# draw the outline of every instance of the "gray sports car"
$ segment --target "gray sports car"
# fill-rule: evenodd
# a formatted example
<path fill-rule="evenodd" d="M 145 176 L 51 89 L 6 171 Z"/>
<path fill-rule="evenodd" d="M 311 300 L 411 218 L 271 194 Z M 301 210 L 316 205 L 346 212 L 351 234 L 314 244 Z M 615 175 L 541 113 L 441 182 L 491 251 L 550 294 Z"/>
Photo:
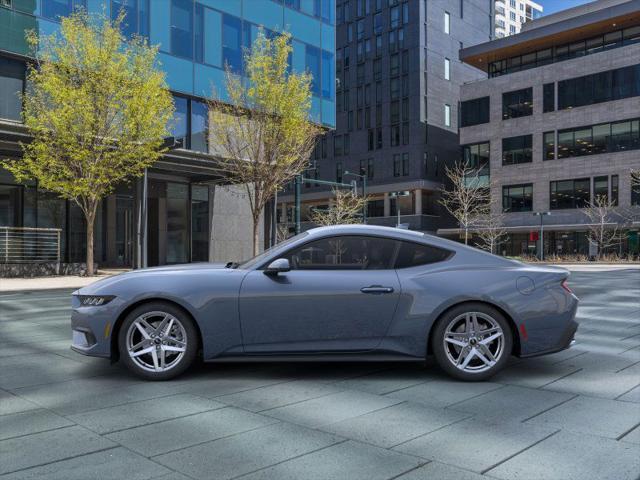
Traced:
<path fill-rule="evenodd" d="M 183 373 L 199 355 L 205 361 L 270 360 L 380 360 L 421 361 L 431 354 L 446 372 L 462 380 L 484 380 L 499 371 L 511 355 L 526 357 L 555 352 L 569 348 L 578 325 L 574 320 L 578 300 L 565 283 L 569 273 L 559 268 L 526 265 L 434 236 L 393 228 L 357 225 L 318 228 L 304 232 L 239 265 L 190 264 L 138 270 L 101 280 L 74 292 L 72 300 L 73 349 L 80 353 L 123 361 L 133 372 L 147 379 L 165 380 Z"/>

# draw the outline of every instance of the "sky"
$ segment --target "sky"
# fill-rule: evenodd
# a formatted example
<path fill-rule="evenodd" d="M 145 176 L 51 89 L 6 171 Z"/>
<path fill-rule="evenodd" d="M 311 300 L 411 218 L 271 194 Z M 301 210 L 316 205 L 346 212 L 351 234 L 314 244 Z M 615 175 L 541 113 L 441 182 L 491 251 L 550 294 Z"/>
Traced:
<path fill-rule="evenodd" d="M 588 3 L 593 0 L 540 0 L 536 1 L 543 6 L 543 12 L 545 15 L 553 13 L 562 10 Z"/>

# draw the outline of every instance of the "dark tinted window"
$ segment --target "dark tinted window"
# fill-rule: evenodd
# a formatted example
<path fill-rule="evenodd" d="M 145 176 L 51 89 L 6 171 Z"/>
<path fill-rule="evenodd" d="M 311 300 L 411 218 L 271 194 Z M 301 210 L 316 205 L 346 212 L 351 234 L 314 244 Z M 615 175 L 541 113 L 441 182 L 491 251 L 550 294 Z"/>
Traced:
<path fill-rule="evenodd" d="M 549 84 L 544 84 L 543 89 L 543 113 L 554 111 L 555 109 L 555 83 L 547 83 Z"/>
<path fill-rule="evenodd" d="M 532 88 L 527 88 L 525 89 L 504 93 L 503 94 L 503 119 L 515 118 L 532 115 L 533 106 L 532 95 Z"/>
<path fill-rule="evenodd" d="M 360 236 L 336 236 L 321 239 L 307 243 L 285 254 L 283 258 L 288 258 L 292 270 L 376 270 L 393 268 L 392 265 L 397 245 L 396 241 L 384 238 Z"/>
<path fill-rule="evenodd" d="M 443 261 L 449 258 L 453 254 L 450 251 L 423 244 L 401 241 L 397 259 L 395 264 L 396 268 L 405 268 L 434 263 Z"/>
<path fill-rule="evenodd" d="M 489 96 L 461 102 L 460 107 L 460 126 L 463 127 L 471 126 L 479 124 L 488 123 L 489 121 L 490 98 Z"/>

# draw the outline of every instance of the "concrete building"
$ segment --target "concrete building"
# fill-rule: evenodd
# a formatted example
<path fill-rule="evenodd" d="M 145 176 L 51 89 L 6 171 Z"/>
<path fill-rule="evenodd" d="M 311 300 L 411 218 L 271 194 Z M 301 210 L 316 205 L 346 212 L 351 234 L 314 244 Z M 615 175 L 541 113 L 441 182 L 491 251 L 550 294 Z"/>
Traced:
<path fill-rule="evenodd" d="M 543 218 L 545 226 L 544 246 L 546 253 L 589 253 L 589 246 L 585 234 L 588 221 L 581 208 L 598 195 L 606 195 L 626 211 L 639 213 L 640 189 L 632 187 L 630 171 L 640 169 L 640 0 L 602 0 L 526 23 L 520 34 L 461 49 L 460 57 L 464 63 L 482 70 L 489 78 L 462 85 L 460 136 L 463 157 L 477 165 L 484 165 L 491 177 L 494 212 L 503 211 L 510 234 L 508 242 L 501 247 L 502 253 L 516 255 L 535 252 L 540 246 L 536 239 L 541 217 L 533 212 L 551 212 Z M 638 252 L 637 222 L 627 240 L 616 249 Z M 441 234 L 453 234 L 456 230 L 440 230 Z"/>
<path fill-rule="evenodd" d="M 491 0 L 467 0 L 456 2 L 445 0 L 337 0 L 336 35 L 336 129 L 321 139 L 312 158 L 312 167 L 306 174 L 307 178 L 344 182 L 357 181 L 360 189 L 363 179 L 345 172 L 366 176 L 368 194 L 371 200 L 368 205 L 368 224 L 395 225 L 398 212 L 411 229 L 434 232 L 443 224 L 437 197 L 444 181 L 444 165 L 458 158 L 458 113 L 459 89 L 462 84 L 485 76 L 482 72 L 459 61 L 458 52 L 461 47 L 483 42 L 491 38 Z M 302 188 L 302 221 L 308 220 L 309 208 L 325 208 L 330 202 L 330 190 L 307 181 Z M 279 196 L 280 222 L 290 224 L 293 220 L 294 191 L 290 187 Z"/>
<path fill-rule="evenodd" d="M 537 19 L 542 16 L 543 10 L 543 6 L 531 0 L 494 0 L 494 38 L 501 38 L 519 33 L 525 23 Z"/>
<path fill-rule="evenodd" d="M 312 116 L 314 120 L 329 128 L 335 125 L 334 53 L 335 49 L 335 0 L 329 0 L 50 0 L 1 0 L 0 5 L 0 157 L 21 161 L 20 141 L 28 141 L 28 133 L 21 122 L 22 107 L 20 93 L 24 92 L 26 66 L 30 59 L 24 33 L 31 28 L 42 34 L 56 32 L 60 19 L 79 7 L 115 17 L 122 7 L 127 12 L 123 28 L 125 35 L 137 33 L 147 37 L 150 43 L 160 47 L 159 59 L 174 97 L 176 109 L 175 124 L 172 133 L 179 145 L 149 170 L 147 188 L 140 181 L 133 185 L 123 185 L 103 203 L 96 222 L 95 257 L 98 264 L 112 266 L 157 265 L 195 261 L 238 261 L 251 256 L 252 238 L 247 202 L 238 189 L 216 186 L 225 182 L 208 142 L 206 97 L 210 95 L 213 87 L 224 93 L 224 64 L 241 73 L 243 48 L 249 46 L 261 25 L 269 31 L 287 29 L 293 36 L 292 68 L 298 71 L 309 70 L 313 76 Z M 61 229 L 62 262 L 82 262 L 85 257 L 85 220 L 78 207 L 39 188 L 35 183 L 19 185 L 7 171 L 0 169 L 0 230 L 49 227 Z M 145 189 L 148 193 L 146 202 L 142 201 Z M 11 261 L 0 255 L 0 262 Z"/>

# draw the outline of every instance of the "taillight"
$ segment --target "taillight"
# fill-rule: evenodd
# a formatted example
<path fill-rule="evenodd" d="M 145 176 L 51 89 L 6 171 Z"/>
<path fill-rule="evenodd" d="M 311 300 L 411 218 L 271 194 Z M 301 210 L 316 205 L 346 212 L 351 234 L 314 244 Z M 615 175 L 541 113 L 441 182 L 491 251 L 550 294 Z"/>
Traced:
<path fill-rule="evenodd" d="M 564 279 L 561 283 L 562 288 L 570 294 L 573 294 L 572 290 L 569 287 L 566 279 Z"/>

